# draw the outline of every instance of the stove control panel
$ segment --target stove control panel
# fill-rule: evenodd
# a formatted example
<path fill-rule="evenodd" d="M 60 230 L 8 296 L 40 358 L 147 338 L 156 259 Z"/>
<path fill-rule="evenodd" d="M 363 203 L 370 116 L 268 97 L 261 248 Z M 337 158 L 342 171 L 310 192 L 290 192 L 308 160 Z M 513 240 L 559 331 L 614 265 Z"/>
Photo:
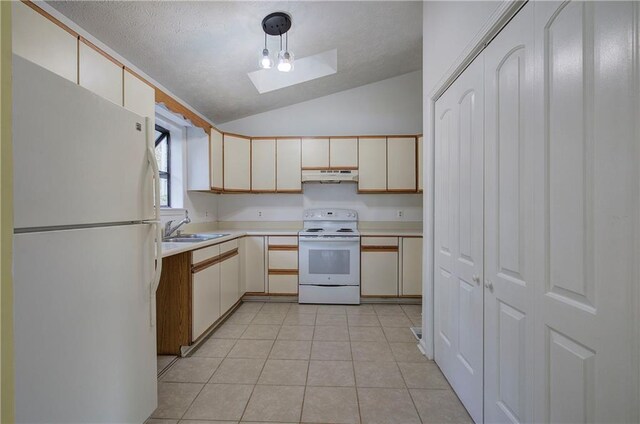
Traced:
<path fill-rule="evenodd" d="M 357 212 L 353 210 L 341 209 L 313 209 L 304 211 L 304 220 L 338 221 L 357 221 Z"/>

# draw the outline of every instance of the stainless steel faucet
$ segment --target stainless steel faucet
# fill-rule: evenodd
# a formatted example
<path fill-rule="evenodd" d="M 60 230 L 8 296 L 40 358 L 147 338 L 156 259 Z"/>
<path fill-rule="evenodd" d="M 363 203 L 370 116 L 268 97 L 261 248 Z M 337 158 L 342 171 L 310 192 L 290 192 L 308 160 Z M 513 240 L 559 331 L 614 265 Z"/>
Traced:
<path fill-rule="evenodd" d="M 181 227 L 182 225 L 190 223 L 191 221 L 188 214 L 188 210 L 185 210 L 185 218 L 180 221 L 180 222 L 173 226 L 172 227 L 173 220 L 168 221 L 165 225 L 164 234 L 164 238 L 168 238 L 169 237 Z"/>

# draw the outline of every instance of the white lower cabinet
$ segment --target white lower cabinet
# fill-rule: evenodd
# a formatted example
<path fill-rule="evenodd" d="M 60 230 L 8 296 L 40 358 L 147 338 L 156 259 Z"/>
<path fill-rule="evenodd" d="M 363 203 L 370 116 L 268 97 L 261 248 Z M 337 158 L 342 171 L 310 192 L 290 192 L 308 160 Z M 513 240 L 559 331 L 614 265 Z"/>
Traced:
<path fill-rule="evenodd" d="M 265 237 L 259 236 L 247 236 L 244 241 L 244 260 L 245 276 L 246 292 L 251 293 L 264 293 L 265 291 L 266 272 L 265 265 Z"/>
<path fill-rule="evenodd" d="M 400 293 L 401 296 L 421 296 L 422 292 L 422 238 L 401 238 L 401 256 L 400 279 L 401 288 Z"/>
<path fill-rule="evenodd" d="M 422 237 L 370 237 L 364 236 L 361 240 L 361 296 L 396 297 L 406 296 L 410 297 L 422 295 Z"/>
<path fill-rule="evenodd" d="M 228 257 L 220 262 L 220 309 L 223 314 L 230 309 L 240 298 L 239 288 L 240 274 L 240 265 L 239 256 L 236 251 L 232 256 Z"/>
<path fill-rule="evenodd" d="M 221 315 L 220 303 L 220 285 L 221 279 L 220 268 L 220 264 L 215 264 L 201 270 L 193 273 L 192 300 L 192 340 L 195 340 L 203 334 Z"/>
<path fill-rule="evenodd" d="M 398 241 L 398 237 L 363 237 L 361 240 L 361 292 L 362 296 L 376 296 L 393 297 L 398 296 L 398 260 L 399 256 Z"/>

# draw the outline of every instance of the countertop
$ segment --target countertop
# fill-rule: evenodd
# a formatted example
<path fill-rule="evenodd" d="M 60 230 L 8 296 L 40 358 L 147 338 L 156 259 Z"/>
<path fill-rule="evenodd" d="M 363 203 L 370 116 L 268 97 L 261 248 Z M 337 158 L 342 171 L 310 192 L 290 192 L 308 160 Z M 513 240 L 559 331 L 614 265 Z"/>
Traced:
<path fill-rule="evenodd" d="M 297 236 L 300 229 L 296 228 L 290 229 L 280 229 L 276 230 L 260 229 L 234 230 L 221 230 L 205 232 L 199 234 L 226 234 L 226 236 L 206 241 L 190 243 L 162 243 L 162 258 L 222 243 L 245 236 Z M 414 237 L 422 237 L 422 229 L 367 229 L 360 231 L 361 236 L 379 236 Z"/>
<path fill-rule="evenodd" d="M 227 234 L 226 236 L 210 240 L 200 242 L 172 243 L 162 242 L 162 258 L 166 257 L 222 243 L 245 236 L 297 236 L 299 229 L 281 230 L 271 230 L 259 229 L 257 230 L 221 230 L 198 233 L 201 234 Z"/>

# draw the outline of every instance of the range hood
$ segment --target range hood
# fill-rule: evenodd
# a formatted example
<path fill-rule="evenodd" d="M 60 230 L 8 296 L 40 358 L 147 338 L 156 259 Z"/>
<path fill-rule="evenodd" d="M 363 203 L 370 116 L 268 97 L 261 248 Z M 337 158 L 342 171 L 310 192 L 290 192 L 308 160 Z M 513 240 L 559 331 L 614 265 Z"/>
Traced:
<path fill-rule="evenodd" d="M 358 170 L 302 170 L 302 182 L 338 183 L 345 182 L 358 182 Z"/>

